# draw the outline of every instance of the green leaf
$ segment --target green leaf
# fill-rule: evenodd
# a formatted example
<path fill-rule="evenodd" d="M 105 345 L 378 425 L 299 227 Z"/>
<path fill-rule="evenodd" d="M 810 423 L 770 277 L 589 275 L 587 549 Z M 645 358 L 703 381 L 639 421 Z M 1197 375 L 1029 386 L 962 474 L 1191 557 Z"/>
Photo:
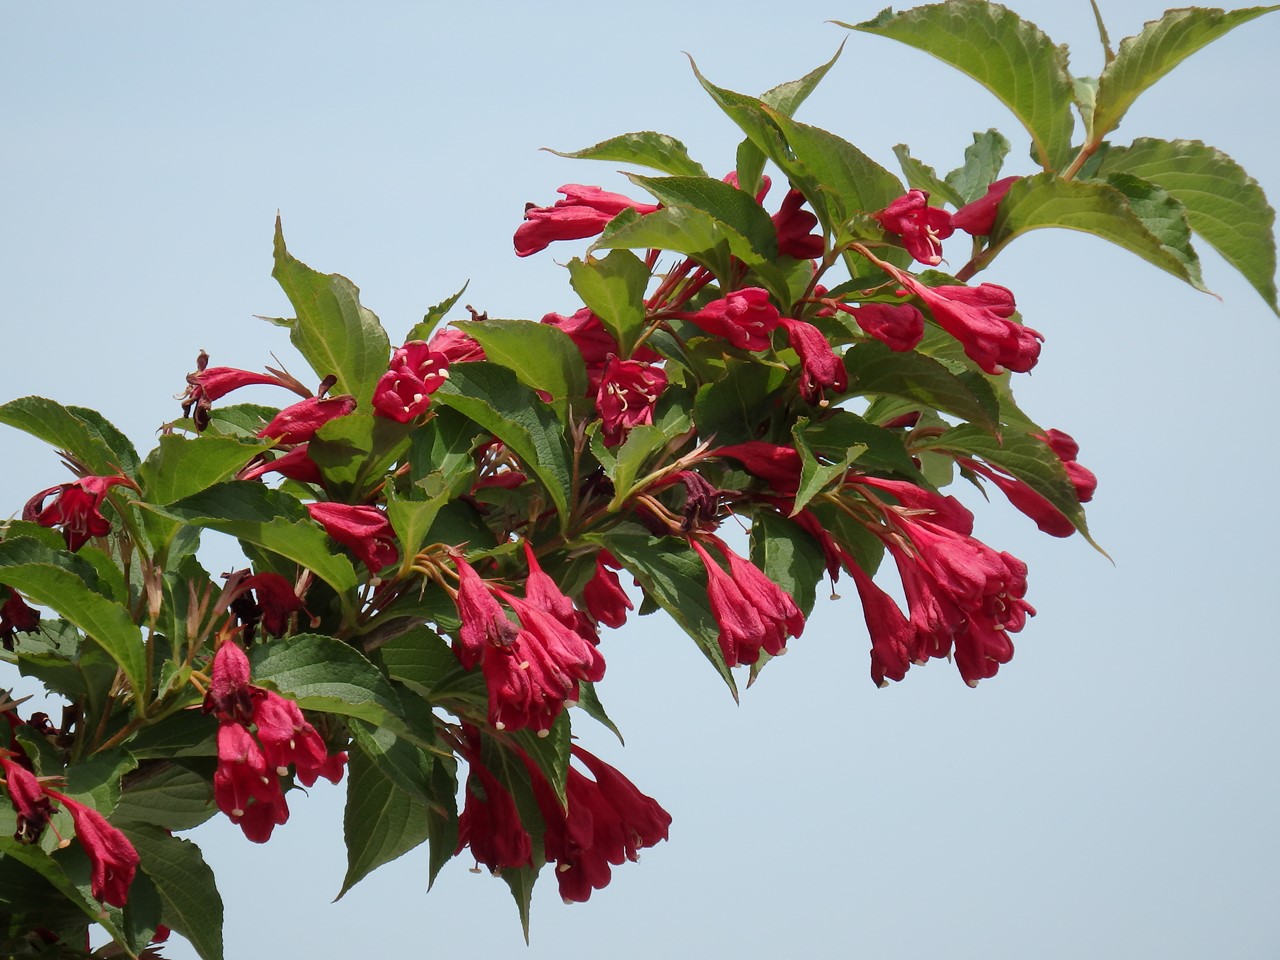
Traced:
<path fill-rule="evenodd" d="M 275 553 L 311 570 L 341 595 L 355 587 L 358 581 L 350 560 L 334 551 L 324 530 L 310 519 L 300 501 L 280 491 L 269 490 L 259 483 L 247 481 L 226 481 L 171 505 L 166 512 L 188 523 L 224 532 Z"/>
<path fill-rule="evenodd" d="M 161 898 L 163 922 L 188 940 L 203 960 L 223 960 L 223 904 L 215 884 L 213 872 L 205 862 L 198 846 L 190 841 L 171 836 L 160 828 L 139 824 L 121 824 L 121 828 L 139 854 L 140 868 L 153 882 Z"/>
<path fill-rule="evenodd" d="M 725 660 L 719 642 L 719 626 L 711 610 L 707 594 L 706 575 L 702 562 L 684 541 L 673 538 L 658 538 L 616 531 L 591 537 L 608 549 L 639 582 L 646 594 L 671 616 L 694 641 L 728 686 L 736 702 L 738 695 L 736 682 Z"/>
<path fill-rule="evenodd" d="M 211 718 L 200 711 L 181 710 L 156 723 L 145 727 L 129 740 L 129 752 L 137 759 L 161 759 L 170 760 L 183 757 L 196 756 L 207 757 L 217 755 L 216 741 L 217 725 Z"/>
<path fill-rule="evenodd" d="M 730 230 L 707 214 L 695 209 L 682 207 L 665 207 L 642 217 L 619 217 L 610 223 L 619 225 L 612 229 L 606 228 L 602 236 L 593 244 L 592 249 L 661 249 L 690 256 L 719 277 L 727 277 L 730 267 Z"/>
<path fill-rule="evenodd" d="M 757 429 L 762 422 L 768 419 L 773 406 L 773 394 L 783 386 L 788 375 L 787 371 L 752 361 L 731 360 L 726 363 L 724 376 L 699 388 L 694 403 L 694 418 L 701 436 L 708 437 L 714 435 L 719 445 L 729 445 L 757 438 Z"/>
<path fill-rule="evenodd" d="M 434 758 L 421 749 L 397 737 L 392 731 L 354 719 L 349 726 L 355 742 L 364 758 L 375 765 L 383 777 L 390 781 L 393 786 L 430 808 L 443 812 L 440 802 L 434 795 L 430 785 Z M 414 693 L 406 692 L 406 696 L 413 697 Z"/>
<path fill-rule="evenodd" d="M 893 149 L 905 176 L 911 188 L 924 191 L 957 207 L 962 206 L 965 199 L 952 185 L 938 175 L 935 169 L 912 156 L 907 144 L 896 144 Z"/>
<path fill-rule="evenodd" d="M 123 941 L 125 936 L 109 915 L 105 915 L 101 904 L 90 896 L 87 887 L 83 890 L 69 877 L 61 864 L 38 846 L 21 844 L 8 835 L 0 835 L 0 856 L 19 862 L 45 879 L 72 904 L 92 920 L 100 923 L 115 940 Z"/>
<path fill-rule="evenodd" d="M 676 138 L 664 134 L 648 131 L 641 131 L 617 136 L 578 151 L 564 152 L 543 148 L 554 155 L 572 159 L 588 159 L 639 164 L 675 176 L 706 177 L 706 172 L 702 166 L 691 159 L 684 144 Z"/>
<path fill-rule="evenodd" d="M 270 447 L 270 443 L 242 441 L 231 437 L 201 436 L 193 440 L 176 433 L 160 436 L 158 446 L 151 451 L 139 470 L 145 500 L 152 503 L 166 505 L 230 478 L 255 456 Z"/>
<path fill-rule="evenodd" d="M 896 473 L 908 479 L 919 480 L 920 475 L 911 456 L 903 446 L 901 434 L 881 427 L 848 410 L 837 409 L 829 411 L 823 418 L 803 425 L 803 441 L 806 446 L 830 461 L 848 460 L 859 464 L 862 468 Z M 989 402 L 993 410 L 997 401 L 991 395 Z M 988 386 L 979 379 L 983 387 Z"/>
<path fill-rule="evenodd" d="M 1169 10 L 1158 20 L 1148 22 L 1140 34 L 1121 40 L 1115 57 L 1104 68 L 1098 80 L 1090 137 L 1091 142 L 1099 141 L 1118 127 L 1124 115 L 1137 97 L 1186 58 L 1239 25 L 1280 8 L 1280 5 L 1226 11 L 1219 9 L 1190 8 Z"/>
<path fill-rule="evenodd" d="M 945 182 L 955 191 L 961 202 L 956 204 L 957 208 L 984 196 L 991 183 L 998 179 L 1001 168 L 1010 148 L 1008 140 L 994 128 L 983 133 L 974 132 L 973 142 L 964 152 L 964 164 L 946 175 Z"/>
<path fill-rule="evenodd" d="M 520 745 L 524 752 L 536 765 L 553 789 L 562 808 L 567 806 L 566 784 L 570 758 L 571 726 L 568 712 L 562 712 L 543 737 L 528 728 L 510 733 L 510 737 Z"/>
<path fill-rule="evenodd" d="M 137 767 L 137 761 L 129 754 L 119 749 L 96 754 L 85 760 L 73 764 L 66 768 L 66 783 L 64 792 L 73 799 L 92 807 L 104 815 L 110 815 L 118 803 L 121 793 L 121 778 Z"/>
<path fill-rule="evenodd" d="M 207 778 L 175 763 L 161 762 L 149 764 L 127 779 L 122 793 L 113 813 L 113 819 L 117 824 L 134 823 L 151 824 L 170 831 L 191 829 L 205 822 L 216 813 L 211 784 Z M 208 728 L 217 729 L 211 718 L 201 716 Z"/>
<path fill-rule="evenodd" d="M 776 125 L 766 111 L 762 100 L 716 86 L 700 73 L 695 62 L 690 58 L 692 68 L 699 82 L 725 114 L 746 134 L 748 139 L 739 146 L 736 159 L 739 182 L 743 189 L 753 196 L 766 158 L 773 161 L 784 171 L 788 171 L 786 146 Z"/>
<path fill-rule="evenodd" d="M 534 391 L 520 382 L 512 371 L 496 364 L 478 362 L 453 365 L 450 377 L 433 396 L 434 400 L 462 413 L 503 441 L 540 480 L 558 511 L 562 525 L 568 522 L 568 499 L 572 482 L 568 455 L 561 426 L 548 406 L 540 400 Z"/>
<path fill-rule="evenodd" d="M 469 285 L 469 281 L 454 294 L 429 309 L 422 320 L 411 329 L 405 339 L 405 343 L 417 340 L 426 341 L 449 312 L 461 298 Z"/>
<path fill-rule="evenodd" d="M 332 394 L 353 394 L 362 407 L 370 404 L 376 382 L 387 369 L 390 353 L 389 339 L 375 314 L 359 303 L 359 290 L 350 280 L 338 274 L 321 274 L 292 257 L 286 249 L 280 218 L 277 216 L 274 245 L 275 264 L 272 274 L 287 295 L 297 314 L 291 328 L 291 341 L 321 379 L 331 375 L 338 377 Z"/>
<path fill-rule="evenodd" d="M 140 462 L 136 450 L 132 442 L 113 424 L 94 409 L 73 405 L 65 408 L 84 423 L 92 435 L 103 442 L 113 453 L 115 458 L 113 462 L 119 465 L 125 474 L 131 477 L 136 477 Z"/>
<path fill-rule="evenodd" d="M 975 423 L 990 431 L 994 430 L 999 412 L 999 403 L 989 389 L 982 391 L 978 386 L 979 381 L 962 379 L 937 360 L 915 352 L 895 352 L 882 343 L 868 342 L 855 345 L 844 353 L 850 393 L 866 395 L 884 395 L 904 398 Z"/>
<path fill-rule="evenodd" d="M 145 676 L 144 643 L 140 630 L 124 607 L 107 599 L 89 588 L 83 579 L 63 565 L 55 552 L 28 537 L 0 542 L 0 582 L 15 588 L 33 604 L 49 607 L 80 629 L 109 655 L 126 675 L 137 696 L 138 710 L 144 706 L 147 692 L 143 689 Z"/>
<path fill-rule="evenodd" d="M 580 691 L 578 705 L 585 713 L 603 725 L 615 735 L 621 745 L 625 746 L 625 741 L 619 729 L 607 714 L 596 690 L 596 685 L 588 681 L 580 681 Z"/>
<path fill-rule="evenodd" d="M 1142 137 L 1127 147 L 1113 147 L 1104 154 L 1099 172 L 1102 176 L 1125 172 L 1159 185 L 1184 205 L 1189 226 L 1247 279 L 1273 310 L 1278 312 L 1276 277 L 1275 213 L 1258 183 L 1227 155 L 1198 141 L 1167 141 Z"/>
<path fill-rule="evenodd" d="M 1170 195 L 1140 189 L 1132 180 L 1119 181 L 1119 187 L 1096 182 L 1065 181 L 1050 174 L 1040 174 L 1016 181 L 1000 205 L 987 251 L 981 257 L 986 263 L 1015 237 L 1038 228 L 1059 227 L 1094 234 L 1125 248 L 1201 290 L 1198 262 L 1188 243 L 1188 230 L 1185 217 L 1179 218 L 1180 205 Z M 1126 190 L 1135 191 L 1132 205 Z"/>
<path fill-rule="evenodd" d="M 793 516 L 806 506 L 810 500 L 847 471 L 849 465 L 865 451 L 865 445 L 855 444 L 846 448 L 837 455 L 834 463 L 822 463 L 817 460 L 805 439 L 804 429 L 808 424 L 808 418 L 800 417 L 792 426 L 793 445 L 801 459 L 801 475 L 794 501 Z"/>
<path fill-rule="evenodd" d="M 723 181 L 704 177 L 649 177 L 630 175 L 629 179 L 647 190 L 666 206 L 691 208 L 706 214 L 746 240 L 752 252 L 760 259 L 771 261 L 778 257 L 776 230 L 769 216 L 753 196 Z"/>
<path fill-rule="evenodd" d="M 458 819 L 456 798 L 458 791 L 456 758 L 441 758 L 432 767 L 432 785 L 436 796 L 440 798 L 446 809 L 442 815 L 429 810 L 427 822 L 429 837 L 429 859 L 428 890 L 432 886 L 442 867 L 453 858 L 458 846 Z"/>
<path fill-rule="evenodd" d="M 517 905 L 523 934 L 527 945 L 529 944 L 530 911 L 533 887 L 538 877 L 538 871 L 532 867 L 506 868 L 501 872 L 501 878 L 508 886 Z"/>
<path fill-rule="evenodd" d="M 361 748 L 356 748 L 349 753 L 347 796 L 343 821 L 343 828 L 348 864 L 338 899 L 376 868 L 399 857 L 428 839 L 428 807 L 424 802 L 400 789 Z"/>
<path fill-rule="evenodd" d="M 390 640 L 379 648 L 379 654 L 388 674 L 430 702 L 436 703 L 456 699 L 483 713 L 487 709 L 488 693 L 484 679 L 479 670 L 469 671 L 462 668 L 448 645 L 436 634 L 425 627 L 418 627 Z"/>
<path fill-rule="evenodd" d="M 753 513 L 750 543 L 750 558 L 766 575 L 788 593 L 803 613 L 808 616 L 813 608 L 816 596 L 816 586 L 825 572 L 825 559 L 821 548 L 799 525 L 776 512 L 762 507 Z"/>
<path fill-rule="evenodd" d="M 1158 185 L 1129 174 L 1117 173 L 1108 178 L 1108 184 L 1125 195 L 1130 210 L 1139 218 L 1150 233 L 1157 237 L 1163 250 L 1181 263 L 1190 283 L 1198 289 L 1205 291 L 1198 258 L 1191 245 L 1191 232 L 1185 208 L 1179 201 Z"/>
<path fill-rule="evenodd" d="M 325 481 L 325 487 L 331 497 L 347 502 L 365 502 L 370 488 L 383 482 L 385 472 L 409 450 L 411 426 L 388 418 L 357 412 L 330 421 L 322 425 L 308 445 L 307 454 L 319 467 Z"/>
<path fill-rule="evenodd" d="M 587 307 L 598 316 L 619 344 L 623 358 L 629 357 L 636 341 L 646 327 L 645 294 L 650 277 L 650 270 L 641 259 L 628 250 L 615 250 L 603 259 L 590 258 L 585 262 L 575 258 L 568 265 L 571 285 Z"/>
<path fill-rule="evenodd" d="M 438 406 L 432 418 L 412 431 L 409 458 L 411 487 L 410 497 L 416 499 L 430 499 L 440 496 L 453 497 L 470 489 L 475 471 L 473 451 L 488 439 L 487 432 L 463 415 L 445 406 Z"/>
<path fill-rule="evenodd" d="M 638 425 L 630 430 L 622 444 L 616 448 L 614 461 L 606 470 L 616 491 L 608 509 L 619 510 L 634 491 L 636 479 L 647 466 L 656 453 L 665 448 L 674 435 L 660 425 Z"/>
<path fill-rule="evenodd" d="M 950 0 L 895 13 L 888 8 L 875 18 L 860 24 L 839 23 L 847 28 L 888 37 L 931 54 L 982 84 L 1009 108 L 1032 136 L 1034 158 L 1046 170 L 1062 169 L 1072 160 L 1072 84 L 1065 47 L 1056 46 L 1039 28 L 1002 5 L 975 0 Z"/>
<path fill-rule="evenodd" d="M 0 405 L 0 423 L 5 423 L 49 444 L 59 450 L 67 450 L 94 475 L 115 475 L 130 468 L 136 473 L 136 452 L 131 463 L 128 454 L 132 449 L 118 453 L 104 436 L 104 427 L 110 427 L 110 435 L 123 439 L 123 435 L 94 412 L 82 408 L 68 407 L 42 397 L 28 396 Z M 77 411 L 86 414 L 93 413 L 94 421 L 82 416 Z"/>
<path fill-rule="evenodd" d="M 556 326 L 528 320 L 507 320 L 493 319 L 478 323 L 466 323 L 466 332 L 481 344 L 489 361 L 512 371 L 521 382 L 533 389 L 549 393 L 554 401 L 575 401 L 585 396 L 589 384 L 581 353 L 568 335 Z M 456 366 L 451 369 L 451 374 L 460 368 Z"/>

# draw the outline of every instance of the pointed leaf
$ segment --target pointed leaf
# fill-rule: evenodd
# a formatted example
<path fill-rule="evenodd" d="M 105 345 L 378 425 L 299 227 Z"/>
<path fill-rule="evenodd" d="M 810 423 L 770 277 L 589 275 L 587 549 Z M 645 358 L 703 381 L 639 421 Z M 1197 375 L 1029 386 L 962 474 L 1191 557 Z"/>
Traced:
<path fill-rule="evenodd" d="M 953 0 L 895 13 L 889 8 L 872 20 L 859 24 L 839 23 L 851 29 L 892 38 L 926 52 L 964 72 L 987 88 L 1012 111 L 1031 135 L 1035 158 L 1045 170 L 1063 169 L 1072 158 L 1072 85 L 1065 48 L 1057 46 L 1037 27 L 1001 5 L 973 0 Z"/>
<path fill-rule="evenodd" d="M 693 208 L 708 215 L 745 239 L 754 253 L 765 261 L 777 258 L 777 233 L 770 217 L 752 195 L 719 180 L 703 177 L 646 177 L 631 174 L 629 179 L 647 190 L 666 206 Z"/>
<path fill-rule="evenodd" d="M 1010 147 L 1008 140 L 994 128 L 981 133 L 974 132 L 973 143 L 965 149 L 963 165 L 947 174 L 944 181 L 955 190 L 961 201 L 957 206 L 961 206 L 984 196 L 989 186 L 997 179 Z"/>
<path fill-rule="evenodd" d="M 152 503 L 164 505 L 201 491 L 217 483 L 229 479 L 257 454 L 269 448 L 270 444 L 262 441 L 248 442 L 229 437 L 203 436 L 193 439 L 176 434 L 160 436 L 158 445 L 149 455 L 139 470 L 145 499 Z"/>
<path fill-rule="evenodd" d="M 600 700 L 594 683 L 587 681 L 581 681 L 578 705 L 585 713 L 603 725 L 615 735 L 621 745 L 625 746 L 625 741 L 619 729 L 609 717 L 603 705 Z"/>
<path fill-rule="evenodd" d="M 1186 58 L 1239 25 L 1280 8 L 1280 5 L 1226 11 L 1219 9 L 1190 8 L 1169 10 L 1158 20 L 1148 22 L 1139 34 L 1122 40 L 1115 57 L 1103 70 L 1098 80 L 1090 139 L 1098 142 L 1118 127 L 1125 113 L 1137 97 Z"/>
<path fill-rule="evenodd" d="M 5 423 L 44 441 L 57 449 L 69 451 L 93 473 L 99 475 L 114 475 L 123 471 L 130 476 L 138 469 L 136 452 L 130 457 L 131 448 L 118 452 L 106 438 L 107 433 L 123 440 L 123 435 L 94 412 L 83 408 L 67 407 L 43 397 L 28 396 L 0 405 L 0 423 Z M 97 419 L 91 420 L 80 414 L 91 414 Z M 103 424 L 111 429 L 107 432 Z"/>
<path fill-rule="evenodd" d="M 675 176 L 706 177 L 706 172 L 702 166 L 691 159 L 684 144 L 674 137 L 650 131 L 641 131 L 617 136 L 577 151 L 565 152 L 544 148 L 549 152 L 565 158 L 602 160 L 614 162 L 639 164 Z"/>
<path fill-rule="evenodd" d="M 954 415 L 975 423 L 989 430 L 994 430 L 999 411 L 998 402 L 989 390 L 982 391 L 975 382 L 962 379 L 937 360 L 915 352 L 895 352 L 879 342 L 866 342 L 847 350 L 845 356 L 850 393 L 894 396 L 918 402 L 930 408 Z"/>
<path fill-rule="evenodd" d="M 820 546 L 797 524 L 774 511 L 760 508 L 752 516 L 750 558 L 766 575 L 788 593 L 799 608 L 807 616 L 812 612 L 816 597 L 816 586 L 825 572 L 825 559 Z"/>
<path fill-rule="evenodd" d="M 623 358 L 629 358 L 636 341 L 646 326 L 645 295 L 651 272 L 643 261 L 628 250 L 615 250 L 602 259 L 590 258 L 585 262 L 575 258 L 568 265 L 571 285 L 587 307 L 598 316 L 619 344 Z"/>
<path fill-rule="evenodd" d="M 730 230 L 707 214 L 695 209 L 680 207 L 666 207 L 641 217 L 626 217 L 625 213 L 616 218 L 593 245 L 591 249 L 661 249 L 690 256 L 721 278 L 728 275 L 730 264 Z"/>
<path fill-rule="evenodd" d="M 159 827 L 129 823 L 120 827 L 139 854 L 140 868 L 153 882 L 161 898 L 163 922 L 188 940 L 203 960 L 223 960 L 223 904 L 215 884 L 213 872 L 205 862 L 198 846 L 193 842 L 172 836 Z"/>
<path fill-rule="evenodd" d="M 376 868 L 401 856 L 428 839 L 428 807 L 423 801 L 402 790 L 385 775 L 363 749 L 355 748 L 349 752 L 347 795 L 343 823 L 348 867 L 336 900 Z"/>
<path fill-rule="evenodd" d="M 153 824 L 167 830 L 187 830 L 204 823 L 217 812 L 213 802 L 212 786 L 207 777 L 173 763 L 148 764 L 127 781 L 111 818 L 118 824 L 135 823 Z M 211 731 L 217 728 L 211 717 L 201 716 Z"/>
<path fill-rule="evenodd" d="M 905 144 L 896 144 L 893 149 L 906 179 L 911 188 L 924 191 L 932 196 L 945 201 L 957 207 L 962 206 L 964 202 L 963 196 L 949 183 L 938 175 L 935 169 L 911 155 L 909 147 Z"/>
<path fill-rule="evenodd" d="M 480 323 L 464 323 L 464 330 L 484 347 L 487 360 L 510 370 L 528 387 L 550 394 L 553 401 L 576 400 L 586 395 L 588 380 L 581 354 L 571 338 L 556 326 L 529 320 L 509 320 L 491 319 Z"/>
<path fill-rule="evenodd" d="M 429 309 L 422 320 L 411 329 L 406 337 L 405 342 L 419 340 L 423 341 L 428 340 L 430 336 L 462 297 L 469 284 L 469 280 L 454 294 Z"/>

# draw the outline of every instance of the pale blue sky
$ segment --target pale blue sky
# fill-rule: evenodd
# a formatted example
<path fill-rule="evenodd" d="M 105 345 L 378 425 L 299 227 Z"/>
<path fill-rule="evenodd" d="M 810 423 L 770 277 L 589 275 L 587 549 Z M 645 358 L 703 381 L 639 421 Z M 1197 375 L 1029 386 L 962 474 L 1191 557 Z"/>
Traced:
<path fill-rule="evenodd" d="M 454 861 L 426 896 L 424 849 L 380 870 L 332 907 L 343 873 L 340 790 L 322 783 L 263 848 L 220 819 L 193 834 L 216 870 L 227 907 L 227 957 L 433 955 L 668 957 L 1274 957 L 1280 950 L 1280 782 L 1275 774 L 1280 672 L 1274 604 L 1280 520 L 1269 489 L 1280 467 L 1270 430 L 1280 320 L 1202 244 L 1209 298 L 1092 237 L 1042 233 L 1019 242 L 983 277 L 1013 288 L 1027 322 L 1047 335 L 1040 366 L 1017 386 L 1031 415 L 1074 434 L 1101 484 L 1089 518 L 1115 567 L 1078 540 L 1051 541 L 1003 503 L 979 510 L 980 536 L 1028 561 L 1035 618 L 999 677 L 972 691 L 941 661 L 880 692 L 867 679 L 867 641 L 850 583 L 736 707 L 692 643 L 655 616 L 605 638 L 609 674 L 599 693 L 629 740 L 625 751 L 583 717 L 579 735 L 673 813 L 672 836 L 585 905 L 561 906 L 548 875 L 535 895 L 532 945 L 526 951 L 505 885 Z M 146 448 L 201 347 L 219 364 L 258 367 L 271 352 L 298 368 L 283 334 L 251 317 L 287 309 L 270 276 L 271 221 L 280 209 L 292 252 L 316 268 L 349 275 L 395 338 L 470 277 L 466 300 L 494 316 L 531 317 L 577 307 L 561 267 L 578 244 L 519 261 L 509 242 L 526 201 L 549 203 L 565 181 L 621 186 L 613 165 L 562 160 L 537 148 L 577 149 L 626 130 L 656 129 L 682 138 L 710 171 L 730 170 L 737 134 L 696 85 L 682 50 L 715 82 L 752 94 L 809 71 L 849 38 L 843 58 L 800 113 L 890 165 L 897 141 L 945 171 L 975 131 L 996 125 L 1015 142 L 1008 172 L 1031 171 L 1013 119 L 978 86 L 909 48 L 824 23 L 873 17 L 880 2 L 505 4 L 477 0 L 440 13 L 421 3 L 9 4 L 0 63 L 4 148 L 0 153 L 0 274 L 6 293 L 3 399 L 35 393 L 98 408 Z M 1280 197 L 1275 105 L 1280 16 L 1249 23 L 1168 77 L 1129 114 L 1118 136 L 1196 137 L 1225 150 Z M 1100 64 L 1088 0 L 1022 0 L 1011 5 L 1072 48 L 1078 73 Z M 6 430 L 0 514 L 64 477 L 54 453 Z M 1156 2 L 1103 2 L 1114 42 L 1163 10 Z"/>

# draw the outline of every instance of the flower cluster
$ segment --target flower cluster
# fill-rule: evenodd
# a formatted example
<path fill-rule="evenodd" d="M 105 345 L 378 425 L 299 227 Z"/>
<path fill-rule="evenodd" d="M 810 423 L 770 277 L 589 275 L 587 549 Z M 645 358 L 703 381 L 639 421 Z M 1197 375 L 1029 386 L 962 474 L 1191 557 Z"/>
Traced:
<path fill-rule="evenodd" d="M 292 766 L 298 781 L 309 788 L 322 776 L 334 783 L 340 781 L 347 756 L 345 752 L 329 753 L 325 743 L 294 702 L 264 688 L 250 684 L 250 661 L 237 643 L 228 639 L 217 649 L 212 662 L 204 709 L 218 720 L 217 749 L 218 764 L 213 779 L 216 805 L 254 842 L 267 842 L 276 826 L 287 822 L 289 812 L 281 782 Z"/>

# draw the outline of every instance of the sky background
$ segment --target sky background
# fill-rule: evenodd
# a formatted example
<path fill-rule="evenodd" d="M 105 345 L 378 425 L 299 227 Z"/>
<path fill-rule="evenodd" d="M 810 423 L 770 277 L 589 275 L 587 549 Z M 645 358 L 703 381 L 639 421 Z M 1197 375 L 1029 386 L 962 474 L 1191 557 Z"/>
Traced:
<path fill-rule="evenodd" d="M 1280 782 L 1276 773 L 1280 664 L 1276 625 L 1277 449 L 1271 438 L 1280 319 L 1202 243 L 1208 297 L 1099 239 L 1045 230 L 1017 241 L 982 278 L 1012 287 L 1026 321 L 1047 336 L 1040 365 L 1016 387 L 1030 415 L 1073 434 L 1100 481 L 1089 524 L 1115 565 L 1078 539 L 1051 541 L 1003 502 L 977 508 L 980 538 L 1030 563 L 1030 599 L 1039 609 L 1000 676 L 972 690 L 941 660 L 880 691 L 868 680 L 868 642 L 851 583 L 842 602 L 820 603 L 805 633 L 736 705 L 690 640 L 657 615 L 606 636 L 602 700 L 628 739 L 625 750 L 584 716 L 576 732 L 672 812 L 671 836 L 584 905 L 562 906 L 549 873 L 535 892 L 531 946 L 525 949 L 507 886 L 454 860 L 427 895 L 425 847 L 378 871 L 333 906 L 342 879 L 341 790 L 321 783 L 266 846 L 251 845 L 221 816 L 195 832 L 225 898 L 227 957 L 437 955 L 667 957 L 1273 957 L 1280 953 Z M 848 38 L 842 59 L 797 116 L 845 136 L 892 170 L 895 142 L 944 171 L 956 165 L 972 132 L 996 126 L 1014 142 L 1006 172 L 1031 173 L 1025 137 L 1005 109 L 975 83 L 908 47 L 827 24 L 874 17 L 879 1 L 598 4 L 275 3 L 8 4 L 0 48 L 0 278 L 5 294 L 0 401 L 33 393 L 100 409 L 146 451 L 202 347 L 215 364 L 259 368 L 273 353 L 300 373 L 284 332 L 252 318 L 289 309 L 270 276 L 272 220 L 280 210 L 291 252 L 315 268 L 352 277 L 395 339 L 470 278 L 465 300 L 495 317 L 537 317 L 578 307 L 561 267 L 585 242 L 517 260 L 510 242 L 526 201 L 549 204 L 566 181 L 622 187 L 615 165 L 560 159 L 538 148 L 578 149 L 624 131 L 654 129 L 679 137 L 710 172 L 730 170 L 739 133 L 697 86 L 683 51 L 717 84 L 752 94 L 809 72 Z M 1138 102 L 1115 137 L 1199 138 L 1233 155 L 1275 198 L 1280 192 L 1275 106 L 1280 16 L 1251 22 L 1194 57 Z M 1011 5 L 1072 50 L 1075 73 L 1095 75 L 1102 62 L 1088 0 L 1019 0 Z M 53 452 L 5 427 L 0 515 L 66 476 Z M 1115 43 L 1164 9 L 1144 0 L 1099 0 Z M 195 956 L 174 938 L 171 957 Z"/>

